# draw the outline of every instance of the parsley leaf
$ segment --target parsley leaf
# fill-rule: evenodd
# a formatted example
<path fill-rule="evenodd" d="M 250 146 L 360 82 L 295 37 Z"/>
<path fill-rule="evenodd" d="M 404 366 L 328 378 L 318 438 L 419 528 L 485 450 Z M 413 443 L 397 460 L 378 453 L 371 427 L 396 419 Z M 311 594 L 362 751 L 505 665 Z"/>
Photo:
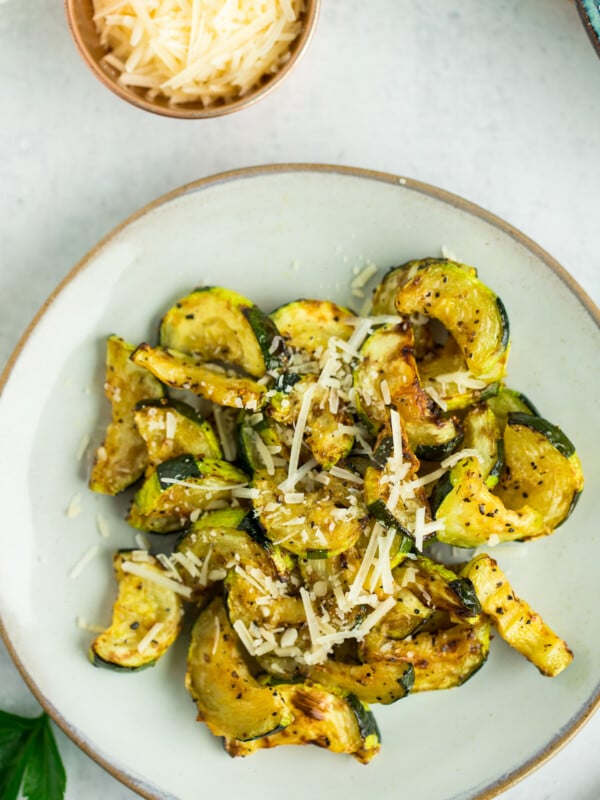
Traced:
<path fill-rule="evenodd" d="M 48 716 L 44 713 L 36 718 L 26 718 L 0 711 L 0 799 L 5 800 L 17 800 L 20 789 L 27 800 L 63 800 L 66 786 L 66 775 L 54 737 Z"/>

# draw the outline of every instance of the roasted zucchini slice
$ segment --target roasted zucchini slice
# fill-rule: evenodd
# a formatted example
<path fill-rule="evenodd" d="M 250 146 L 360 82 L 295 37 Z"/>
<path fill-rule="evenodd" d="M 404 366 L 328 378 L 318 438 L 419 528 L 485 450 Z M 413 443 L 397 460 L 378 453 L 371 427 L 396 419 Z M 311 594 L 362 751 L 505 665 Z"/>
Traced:
<path fill-rule="evenodd" d="M 412 329 L 406 322 L 396 325 L 383 325 L 367 338 L 360 351 L 362 357 L 354 370 L 354 387 L 357 392 L 357 409 L 374 430 L 378 430 L 389 421 L 389 412 L 383 395 L 389 393 L 391 405 L 397 409 L 404 423 L 411 448 L 419 458 L 430 460 L 440 460 L 453 451 L 460 442 L 462 433 L 455 420 L 444 417 L 440 408 L 421 386 L 414 356 L 414 338 Z"/>
<path fill-rule="evenodd" d="M 183 614 L 182 595 L 170 587 L 175 585 L 159 562 L 149 554 L 144 554 L 144 559 L 135 561 L 131 551 L 121 551 L 114 555 L 113 563 L 118 586 L 118 596 L 113 607 L 111 626 L 93 641 L 88 655 L 93 665 L 116 670 L 135 671 L 151 666 L 167 651 L 180 632 Z"/>
<path fill-rule="evenodd" d="M 287 478 L 287 472 L 278 467 L 271 476 L 265 469 L 255 472 L 251 486 L 257 490 L 257 495 L 252 502 L 258 518 L 271 541 L 296 554 L 302 556 L 311 551 L 318 554 L 333 555 L 352 547 L 360 536 L 366 524 L 368 515 L 362 499 L 359 485 L 343 478 L 324 472 L 325 485 L 308 481 L 308 477 L 299 483 L 294 498 L 281 488 Z"/>
<path fill-rule="evenodd" d="M 239 508 L 208 511 L 191 525 L 178 542 L 174 559 L 180 567 L 179 571 L 183 581 L 201 595 L 216 581 L 223 580 L 229 570 L 240 569 L 245 575 L 249 566 L 259 571 L 267 584 L 276 580 L 287 581 L 294 565 L 290 556 L 271 543 L 264 535 L 259 538 L 255 522 L 246 510 Z"/>
<path fill-rule="evenodd" d="M 279 691 L 294 714 L 293 722 L 280 732 L 248 742 L 226 739 L 225 748 L 231 756 L 247 756 L 259 750 L 284 745 L 298 745 L 311 744 L 328 749 L 332 752 L 351 755 L 362 763 L 369 763 L 380 750 L 381 738 L 375 719 L 368 706 L 353 695 L 342 697 L 321 687 L 303 684 L 278 685 Z"/>
<path fill-rule="evenodd" d="M 448 689 L 461 685 L 483 666 L 489 654 L 490 632 L 490 624 L 486 618 L 479 618 L 474 625 L 457 624 L 436 631 L 417 631 L 407 639 L 378 642 L 379 647 L 373 647 L 373 640 L 365 639 L 360 654 L 372 664 L 381 662 L 402 663 L 411 663 L 414 668 L 414 682 L 411 691 L 415 692 Z"/>
<path fill-rule="evenodd" d="M 505 641 L 532 662 L 544 676 L 555 677 L 573 661 L 573 654 L 565 642 L 557 636 L 537 613 L 523 600 L 518 597 L 497 562 L 486 553 L 475 556 L 463 570 L 462 574 L 472 582 L 484 612 L 490 617 L 494 626 Z"/>
<path fill-rule="evenodd" d="M 301 299 L 284 305 L 272 312 L 270 316 L 279 331 L 293 349 L 301 351 L 319 359 L 328 347 L 330 338 L 335 337 L 342 340 L 348 340 L 354 331 L 356 318 L 353 312 L 330 301 L 312 300 Z"/>
<path fill-rule="evenodd" d="M 468 579 L 459 576 L 447 567 L 423 556 L 419 556 L 398 566 L 393 570 L 394 579 L 397 585 L 408 589 L 429 609 L 447 612 L 452 621 L 460 623 L 466 622 L 473 623 L 481 611 L 480 604 L 473 587 Z"/>
<path fill-rule="evenodd" d="M 508 316 L 501 299 L 478 279 L 467 266 L 451 261 L 443 260 L 435 263 L 427 263 L 417 270 L 402 286 L 396 298 L 396 309 L 401 314 L 419 313 L 441 322 L 457 343 L 464 358 L 466 369 L 476 378 L 492 383 L 503 379 L 510 345 Z"/>
<path fill-rule="evenodd" d="M 358 664 L 344 663 L 329 659 L 323 663 L 307 667 L 307 677 L 313 682 L 338 692 L 353 694 L 363 702 L 370 704 L 391 704 L 404 697 L 410 692 L 414 683 L 415 672 L 411 663 L 400 663 L 382 662 L 370 664 Z"/>
<path fill-rule="evenodd" d="M 402 286 L 408 279 L 413 274 L 419 269 L 429 265 L 439 263 L 441 259 L 429 258 L 417 260 L 411 260 L 399 266 L 394 266 L 389 269 L 375 290 L 372 299 L 371 313 L 374 315 L 391 315 L 396 314 L 396 298 Z"/>
<path fill-rule="evenodd" d="M 319 464 L 327 469 L 333 466 L 350 453 L 354 443 L 354 429 L 353 419 L 344 403 L 340 402 L 338 395 L 333 395 L 331 389 L 318 384 L 316 375 L 306 375 L 293 384 L 288 390 L 276 392 L 270 399 L 265 411 L 274 421 L 291 426 L 297 423 L 305 394 L 309 389 L 312 393 L 304 435 L 304 441 Z"/>
<path fill-rule="evenodd" d="M 544 527 L 540 534 L 551 532 L 567 519 L 575 505 L 583 489 L 584 479 L 580 461 L 571 442 L 559 428 L 540 417 L 527 413 L 513 412 L 509 414 L 504 433 L 505 464 L 495 491 L 507 508 L 515 508 L 524 502 L 541 513 Z"/>
<path fill-rule="evenodd" d="M 237 448 L 244 467 L 251 473 L 260 470 L 274 471 L 275 463 L 274 457 L 287 460 L 289 456 L 289 447 L 287 443 L 292 438 L 287 436 L 285 428 L 271 418 L 262 415 L 242 411 L 237 418 L 236 431 Z"/>
<path fill-rule="evenodd" d="M 423 602 L 408 587 L 400 587 L 394 591 L 395 606 L 388 612 L 380 623 L 369 631 L 359 645 L 361 660 L 368 662 L 372 661 L 371 654 L 380 651 L 384 652 L 390 647 L 386 644 L 388 640 L 400 640 L 411 636 L 417 631 L 432 617 L 434 610 Z"/>
<path fill-rule="evenodd" d="M 278 687 L 260 684 L 253 675 L 248 665 L 248 655 L 229 621 L 221 598 L 217 597 L 200 614 L 194 626 L 189 650 L 185 685 L 198 707 L 198 719 L 204 722 L 214 735 L 238 740 L 243 742 L 274 733 L 290 724 L 294 718 Z"/>
<path fill-rule="evenodd" d="M 495 488 L 504 465 L 504 441 L 495 415 L 487 403 L 482 403 L 470 409 L 463 420 L 464 435 L 463 448 L 476 450 L 479 455 L 482 476 L 489 489 Z"/>
<path fill-rule="evenodd" d="M 134 414 L 135 424 L 146 444 L 148 452 L 148 463 L 146 474 L 159 464 L 174 457 L 185 454 L 191 454 L 198 458 L 210 458 L 219 459 L 223 457 L 218 439 L 210 423 L 202 418 L 197 411 L 185 403 L 166 398 L 153 401 L 144 401 L 139 404 Z"/>
<path fill-rule="evenodd" d="M 211 286 L 198 288 L 177 302 L 164 316 L 160 324 L 159 339 L 162 347 L 193 355 L 197 360 L 205 362 L 222 362 L 236 365 L 253 377 L 260 378 L 269 370 L 281 367 L 285 349 L 279 333 L 270 318 L 248 299 L 229 289 Z"/>
<path fill-rule="evenodd" d="M 134 527 L 158 533 L 163 533 L 182 529 L 187 523 L 192 512 L 207 509 L 214 501 L 229 498 L 231 489 L 237 486 L 246 484 L 248 480 L 246 474 L 229 463 L 218 459 L 196 459 L 189 454 L 176 457 L 159 465 L 136 493 L 128 520 Z"/>
<path fill-rule="evenodd" d="M 430 499 L 431 508 L 435 519 L 443 520 L 444 525 L 436 534 L 439 541 L 458 547 L 476 547 L 487 542 L 496 543 L 533 538 L 549 532 L 546 528 L 542 513 L 526 503 L 515 509 L 507 508 L 500 497 L 492 493 L 486 484 L 479 461 L 475 458 L 469 457 L 460 461 L 437 482 Z"/>
<path fill-rule="evenodd" d="M 225 407 L 256 410 L 265 402 L 266 387 L 249 378 L 238 375 L 216 364 L 199 362 L 192 356 L 173 350 L 160 347 L 154 348 L 143 342 L 131 355 L 132 361 L 147 370 L 168 386 L 175 388 L 188 390 L 199 396 Z"/>
<path fill-rule="evenodd" d="M 519 412 L 536 416 L 540 416 L 538 410 L 526 395 L 516 390 L 510 389 L 506 387 L 501 387 L 496 395 L 488 399 L 487 404 L 493 412 L 496 418 L 500 431 L 503 432 L 508 418 L 508 414 L 512 412 Z"/>
<path fill-rule="evenodd" d="M 108 426 L 103 444 L 97 449 L 89 483 L 90 488 L 94 491 L 111 495 L 121 492 L 133 483 L 143 474 L 148 462 L 148 451 L 144 441 L 137 429 L 134 418 L 135 407 L 139 401 L 163 397 L 164 387 L 152 374 L 131 362 L 130 357 L 136 348 L 114 334 L 107 339 L 105 393 L 111 403 L 112 421 Z"/>

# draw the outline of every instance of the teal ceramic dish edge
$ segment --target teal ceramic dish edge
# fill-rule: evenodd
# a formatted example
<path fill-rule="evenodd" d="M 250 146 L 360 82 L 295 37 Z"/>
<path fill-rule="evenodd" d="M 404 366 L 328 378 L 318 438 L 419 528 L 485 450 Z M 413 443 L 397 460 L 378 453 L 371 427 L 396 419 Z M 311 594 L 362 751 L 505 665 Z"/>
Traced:
<path fill-rule="evenodd" d="M 586 29 L 589 37 L 599 56 L 600 56 L 600 0 L 577 0 L 577 6 L 579 14 Z"/>

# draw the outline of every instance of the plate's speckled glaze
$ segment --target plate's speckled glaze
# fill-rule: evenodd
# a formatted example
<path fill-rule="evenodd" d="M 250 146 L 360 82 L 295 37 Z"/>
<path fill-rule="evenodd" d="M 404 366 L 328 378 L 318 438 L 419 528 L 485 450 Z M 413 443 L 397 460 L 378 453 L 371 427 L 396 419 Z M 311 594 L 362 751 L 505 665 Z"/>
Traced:
<path fill-rule="evenodd" d="M 0 483 L 4 513 L 3 557 L 0 563 L 0 628 L 11 653 L 31 688 L 65 731 L 113 774 L 147 797 L 189 800 L 203 794 L 261 799 L 269 787 L 284 786 L 288 800 L 344 793 L 349 799 L 400 792 L 414 800 L 443 800 L 493 796 L 548 757 L 578 729 L 599 702 L 600 618 L 596 611 L 597 575 L 600 547 L 597 530 L 600 457 L 597 447 L 596 399 L 600 382 L 598 310 L 555 261 L 509 225 L 458 198 L 409 179 L 339 167 L 275 166 L 225 174 L 192 184 L 160 200 L 123 224 L 75 268 L 35 319 L 3 376 L 0 403 Z M 101 434 L 105 405 L 102 395 L 103 338 L 114 331 L 135 342 L 153 336 L 160 313 L 176 298 L 198 283 L 217 283 L 237 289 L 268 309 L 297 296 L 319 296 L 352 305 L 349 287 L 354 271 L 372 260 L 382 272 L 395 263 L 440 252 L 442 244 L 479 269 L 482 278 L 500 294 L 510 314 L 513 338 L 508 382 L 526 393 L 549 419 L 560 424 L 579 447 L 588 486 L 574 515 L 555 535 L 537 543 L 499 547 L 494 552 L 518 589 L 569 642 L 576 655 L 573 665 L 555 681 L 547 679 L 497 640 L 487 665 L 462 687 L 448 692 L 412 696 L 391 707 L 375 709 L 384 741 L 382 754 L 368 767 L 314 748 L 284 748 L 233 761 L 194 719 L 195 712 L 182 684 L 186 645 L 183 639 L 154 670 L 127 676 L 93 669 L 85 659 L 90 636 L 76 627 L 77 614 L 96 624 L 108 622 L 112 592 L 110 554 L 116 547 L 131 545 L 133 534 L 121 518 L 126 502 L 92 495 L 85 487 L 90 455 Z M 68 577 L 72 566 L 95 544 L 100 551 L 77 580 Z M 82 513 L 70 519 L 65 512 L 74 497 L 80 498 Z M 107 539 L 98 533 L 99 514 L 109 528 Z M 77 457 L 88 434 L 92 436 L 81 461 Z"/>

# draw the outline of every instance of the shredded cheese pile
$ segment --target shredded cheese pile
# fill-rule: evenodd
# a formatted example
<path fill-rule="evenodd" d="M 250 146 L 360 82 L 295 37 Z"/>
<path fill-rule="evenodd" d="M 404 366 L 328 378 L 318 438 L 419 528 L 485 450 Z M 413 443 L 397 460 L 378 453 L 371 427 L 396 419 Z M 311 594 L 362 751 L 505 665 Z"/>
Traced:
<path fill-rule="evenodd" d="M 200 101 L 206 107 L 219 102 L 227 102 L 242 97 L 258 85 L 263 78 L 277 73 L 290 57 L 291 45 L 298 36 L 302 27 L 301 15 L 305 9 L 305 0 L 94 0 L 94 20 L 100 35 L 100 41 L 109 51 L 103 59 L 105 63 L 119 72 L 119 81 L 123 86 L 146 88 L 150 99 L 164 94 L 172 105 Z"/>

